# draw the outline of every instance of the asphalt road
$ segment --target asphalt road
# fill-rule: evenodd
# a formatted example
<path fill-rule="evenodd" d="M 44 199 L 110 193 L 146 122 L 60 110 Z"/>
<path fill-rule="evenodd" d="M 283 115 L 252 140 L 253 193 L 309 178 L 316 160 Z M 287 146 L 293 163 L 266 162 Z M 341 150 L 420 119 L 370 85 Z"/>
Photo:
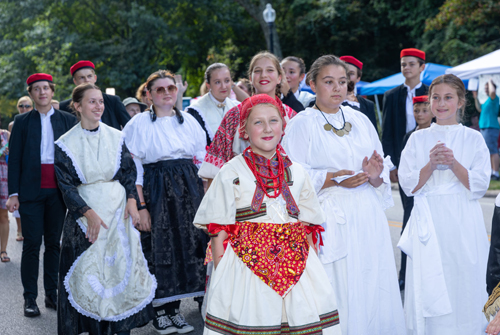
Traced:
<path fill-rule="evenodd" d="M 42 275 L 39 276 L 39 296 L 37 301 L 42 315 L 36 318 L 27 318 L 23 316 L 23 306 L 22 287 L 20 279 L 20 262 L 22 247 L 22 243 L 15 240 L 17 228 L 14 218 L 10 215 L 10 231 L 9 242 L 7 250 L 11 259 L 11 263 L 0 263 L 0 335 L 20 334 L 25 335 L 50 335 L 57 334 L 57 328 L 56 311 L 45 309 Z M 397 267 L 399 271 L 401 253 L 396 247 L 401 232 L 403 212 L 398 191 L 393 191 L 395 207 L 386 210 Z M 189 334 L 200 335 L 203 331 L 203 322 L 198 310 L 198 305 L 191 299 L 182 301 L 181 310 L 188 322 L 195 327 L 195 331 Z M 483 210 L 485 226 L 489 236 L 491 232 L 491 222 L 493 214 L 495 198 L 482 198 L 480 202 Z M 157 334 L 151 324 L 139 329 L 132 330 L 132 335 L 138 335 Z M 42 263 L 40 263 L 40 274 L 42 274 Z"/>

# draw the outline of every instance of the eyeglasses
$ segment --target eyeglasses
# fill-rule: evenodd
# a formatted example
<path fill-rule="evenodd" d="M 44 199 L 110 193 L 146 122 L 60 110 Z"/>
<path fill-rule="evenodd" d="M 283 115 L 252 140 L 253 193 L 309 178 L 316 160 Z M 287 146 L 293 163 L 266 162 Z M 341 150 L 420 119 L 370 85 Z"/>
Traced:
<path fill-rule="evenodd" d="M 166 87 L 157 87 L 153 89 L 151 89 L 157 93 L 155 94 L 166 94 L 167 91 L 171 94 L 175 93 L 177 91 L 177 87 L 174 85 L 170 85 Z"/>
<path fill-rule="evenodd" d="M 30 108 L 33 106 L 29 105 L 18 105 L 19 108 Z"/>

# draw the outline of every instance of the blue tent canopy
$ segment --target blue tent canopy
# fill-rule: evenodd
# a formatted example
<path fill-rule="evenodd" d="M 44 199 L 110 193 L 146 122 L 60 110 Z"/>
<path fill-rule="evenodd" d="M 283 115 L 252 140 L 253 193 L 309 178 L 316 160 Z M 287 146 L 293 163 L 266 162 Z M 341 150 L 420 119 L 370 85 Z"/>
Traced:
<path fill-rule="evenodd" d="M 402 73 L 398 73 L 376 81 L 358 88 L 358 95 L 377 95 L 382 94 L 391 89 L 404 83 L 405 79 Z M 445 74 L 446 69 L 451 68 L 450 66 L 441 65 L 432 63 L 426 63 L 425 70 L 421 74 L 421 80 L 424 84 L 429 85 L 431 84 L 432 80 L 441 75 Z M 466 88 L 468 84 L 468 80 L 463 80 Z"/>

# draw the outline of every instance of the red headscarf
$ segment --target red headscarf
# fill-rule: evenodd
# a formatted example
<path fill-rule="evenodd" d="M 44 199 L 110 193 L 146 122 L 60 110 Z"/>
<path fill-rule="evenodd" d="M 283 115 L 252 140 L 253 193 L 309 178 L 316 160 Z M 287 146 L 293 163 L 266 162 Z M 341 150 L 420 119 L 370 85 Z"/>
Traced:
<path fill-rule="evenodd" d="M 285 116 L 287 115 L 282 103 L 280 99 L 276 95 L 275 99 L 271 98 L 268 94 L 259 94 L 253 96 L 246 99 L 242 102 L 242 106 L 240 112 L 240 123 L 239 132 L 240 138 L 244 138 L 246 122 L 252 108 L 260 104 L 265 104 L 265 103 L 274 105 L 278 110 L 280 114 L 283 121 L 283 130 L 286 125 Z"/>

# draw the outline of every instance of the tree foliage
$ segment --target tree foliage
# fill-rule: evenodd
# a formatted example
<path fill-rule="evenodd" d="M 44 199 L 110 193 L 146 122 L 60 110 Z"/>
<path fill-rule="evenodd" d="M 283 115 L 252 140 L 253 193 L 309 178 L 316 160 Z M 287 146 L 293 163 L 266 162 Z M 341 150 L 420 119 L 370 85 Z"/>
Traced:
<path fill-rule="evenodd" d="M 74 85 L 69 72 L 70 66 L 78 60 L 87 59 L 95 62 L 100 88 L 114 87 L 120 97 L 133 96 L 137 87 L 155 70 L 163 68 L 182 74 L 189 83 L 187 95 L 196 96 L 206 67 L 214 61 L 227 62 L 236 77 L 245 76 L 250 58 L 257 52 L 267 48 L 268 28 L 261 16 L 266 0 L 148 0 L 2 0 L 0 4 L 0 111 L 5 118 L 12 101 L 25 94 L 25 79 L 34 72 L 47 72 L 52 74 L 57 85 L 56 98 L 63 99 L 68 98 Z M 426 51 L 428 61 L 450 65 L 456 65 L 482 55 L 500 47 L 500 3 L 495 0 L 274 0 L 272 4 L 276 12 L 275 49 L 284 56 L 295 55 L 303 58 L 308 66 L 319 56 L 324 54 L 353 55 L 364 63 L 363 80 L 372 81 L 399 71 L 399 53 L 402 48 L 417 47 Z"/>

